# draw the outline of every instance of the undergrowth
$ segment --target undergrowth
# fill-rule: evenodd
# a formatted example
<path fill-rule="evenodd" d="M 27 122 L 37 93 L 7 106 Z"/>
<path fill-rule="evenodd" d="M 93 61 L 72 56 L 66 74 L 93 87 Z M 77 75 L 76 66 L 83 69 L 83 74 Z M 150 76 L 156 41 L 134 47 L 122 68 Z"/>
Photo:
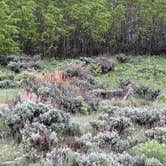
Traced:
<path fill-rule="evenodd" d="M 117 88 L 118 85 L 117 82 L 122 79 L 129 79 L 135 83 L 145 84 L 153 87 L 161 89 L 161 94 L 159 98 L 158 99 L 159 104 L 165 104 L 166 102 L 166 88 L 165 84 L 166 80 L 166 59 L 165 57 L 157 56 L 139 56 L 133 58 L 127 63 L 117 63 L 116 67 L 115 67 L 114 71 L 111 72 L 107 74 L 97 76 L 97 79 L 101 81 L 104 86 L 113 90 L 113 89 Z"/>

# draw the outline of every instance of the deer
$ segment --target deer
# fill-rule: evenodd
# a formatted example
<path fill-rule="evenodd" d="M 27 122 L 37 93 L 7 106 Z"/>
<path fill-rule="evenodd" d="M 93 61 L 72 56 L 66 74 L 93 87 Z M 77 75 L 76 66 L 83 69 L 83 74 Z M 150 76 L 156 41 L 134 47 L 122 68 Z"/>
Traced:
<path fill-rule="evenodd" d="M 131 93 L 132 93 L 133 89 L 131 84 L 128 84 L 128 85 L 123 88 L 123 89 L 111 92 L 110 98 L 111 100 L 114 99 L 120 99 L 127 100 Z"/>

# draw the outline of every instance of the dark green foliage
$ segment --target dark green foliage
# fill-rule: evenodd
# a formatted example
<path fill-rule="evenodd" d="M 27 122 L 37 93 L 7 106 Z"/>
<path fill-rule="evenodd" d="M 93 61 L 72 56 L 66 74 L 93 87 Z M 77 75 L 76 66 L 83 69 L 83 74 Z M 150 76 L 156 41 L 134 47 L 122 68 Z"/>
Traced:
<path fill-rule="evenodd" d="M 34 103 L 29 101 L 25 101 L 25 102 L 16 105 L 11 114 L 7 119 L 6 122 L 7 125 L 10 129 L 13 136 L 18 139 L 18 134 L 19 136 L 19 142 L 23 142 L 27 148 L 29 148 L 33 147 L 45 152 L 49 150 L 50 146 L 52 146 L 52 144 L 57 144 L 58 142 L 58 138 L 59 136 L 61 140 L 65 134 L 66 136 L 75 135 L 79 135 L 80 131 L 79 124 L 70 121 L 70 116 L 66 113 L 56 109 L 50 109 L 46 106 L 42 104 L 38 105 Z"/>
<path fill-rule="evenodd" d="M 14 88 L 18 86 L 17 85 L 14 81 L 10 80 L 2 80 L 4 81 L 0 81 L 0 89 Z"/>
<path fill-rule="evenodd" d="M 163 166 L 163 164 L 158 160 L 154 158 L 148 158 L 144 155 L 132 156 L 127 153 L 119 154 L 112 153 L 112 152 L 108 154 L 107 153 L 95 152 L 91 152 L 87 154 L 82 154 L 78 152 L 74 152 L 72 151 L 68 148 L 60 148 L 58 149 L 54 149 L 49 153 L 47 155 L 47 159 L 45 162 L 46 165 L 50 164 L 54 166 L 58 161 L 61 161 L 62 165 L 70 165 L 68 166 L 75 165 L 80 166 L 84 165 L 89 166 L 93 165 L 114 166 L 130 166 L 128 165 L 135 166 L 149 166 L 147 165 L 154 166 Z"/>
<path fill-rule="evenodd" d="M 1 72 L 0 70 L 0 81 L 9 80 L 13 80 L 14 78 L 14 74 L 5 72 Z"/>
<path fill-rule="evenodd" d="M 19 73 L 25 70 L 36 70 L 41 69 L 41 67 L 39 63 L 40 57 L 41 56 L 37 56 L 31 57 L 27 56 L 23 55 L 25 56 L 16 56 L 12 59 L 9 61 L 8 66 L 9 70 L 16 73 Z"/>
<path fill-rule="evenodd" d="M 127 150 L 136 145 L 146 142 L 146 138 L 144 136 L 141 138 L 138 137 L 133 135 L 135 130 L 138 126 L 136 125 L 140 125 L 146 127 L 152 127 L 156 124 L 160 122 L 162 122 L 162 112 L 160 111 L 149 110 L 143 109 L 129 108 L 109 107 L 105 112 L 100 114 L 97 120 L 90 122 L 90 123 L 93 128 L 95 133 L 97 133 L 97 134 L 94 141 L 91 137 L 91 142 L 97 142 L 98 146 L 107 148 L 110 146 L 111 150 L 115 151 L 116 152 L 120 152 L 120 153 Z M 165 140 L 164 129 L 162 129 L 158 131 L 156 127 L 156 130 L 148 130 L 145 132 L 146 137 L 150 139 L 155 139 L 159 141 L 163 141 Z"/>
<path fill-rule="evenodd" d="M 2 55 L 6 56 L 5 55 L 10 53 L 14 53 L 18 51 L 19 51 L 19 45 L 17 41 L 15 39 L 18 34 L 18 28 L 15 24 L 16 20 L 17 19 L 13 17 L 14 14 L 12 10 L 10 5 L 5 1 L 1 1 L 0 4 L 0 5 L 2 9 L 0 11 L 0 25 L 1 23 L 0 32 L 0 55 L 4 54 Z"/>
<path fill-rule="evenodd" d="M 128 56 L 124 54 L 118 54 L 117 56 L 116 54 L 116 59 L 121 63 L 125 63 L 129 61 L 129 56 Z"/>
<path fill-rule="evenodd" d="M 155 89 L 148 86 L 142 85 L 138 86 L 135 86 L 134 88 L 134 92 L 138 97 L 148 100 L 152 101 L 156 100 L 156 99 L 160 94 L 160 90 L 159 89 Z"/>
<path fill-rule="evenodd" d="M 131 109 L 123 109 L 125 110 L 125 114 L 128 118 L 132 118 L 130 119 L 135 123 L 139 124 L 140 125 L 150 125 L 150 126 L 154 124 L 155 122 L 159 122 L 161 120 L 160 117 L 160 113 L 154 110 L 149 110 L 144 108 L 140 109 L 135 108 Z"/>
<path fill-rule="evenodd" d="M 143 153 L 149 157 L 153 158 L 151 157 L 153 157 L 159 160 L 160 160 L 161 163 L 165 165 L 166 161 L 165 154 L 166 156 L 166 144 L 159 144 L 158 142 L 154 141 L 149 141 L 151 142 L 147 142 L 143 144 L 141 144 L 133 148 L 132 151 L 136 154 L 141 154 Z"/>
<path fill-rule="evenodd" d="M 0 54 L 5 56 L 6 54 L 20 52 L 18 51 L 29 53 L 27 54 L 41 53 L 45 56 L 51 56 L 60 55 L 67 56 L 72 55 L 76 56 L 80 54 L 85 55 L 96 55 L 109 52 L 118 53 L 124 52 L 125 53 L 165 53 L 165 25 L 166 21 L 165 8 L 165 0 L 155 1 L 150 2 L 144 1 L 120 1 L 116 2 L 103 0 L 91 1 L 86 0 L 82 1 L 65 1 L 53 0 L 46 2 L 43 0 L 38 1 L 32 0 L 25 1 L 17 0 L 17 2 L 2 0 L 0 4 L 2 9 L 0 13 L 0 22 L 1 26 L 0 31 Z M 121 56 L 120 61 L 126 62 L 126 58 L 122 57 Z"/>
<path fill-rule="evenodd" d="M 125 117 L 110 117 L 104 116 L 106 117 L 102 117 L 100 118 L 99 116 L 99 121 L 97 121 L 91 122 L 91 125 L 96 129 L 100 131 L 105 130 L 111 131 L 114 130 L 118 131 L 120 133 L 126 128 L 131 126 L 132 124 L 130 119 Z"/>
<path fill-rule="evenodd" d="M 66 69 L 65 67 L 64 74 L 65 77 L 71 77 L 69 78 L 76 77 L 81 78 L 86 76 L 87 74 L 87 70 L 86 72 L 85 68 L 81 67 L 83 66 L 79 64 L 71 64 L 73 65 L 69 65 Z"/>
<path fill-rule="evenodd" d="M 33 77 L 35 75 L 31 72 L 26 71 L 22 71 L 22 72 L 16 75 L 14 79 L 16 81 L 22 81 L 29 78 L 29 77 Z"/>
<path fill-rule="evenodd" d="M 54 109 L 50 110 L 52 109 L 49 110 L 41 115 L 41 121 L 47 126 L 49 126 L 53 123 L 64 123 L 68 122 L 69 118 L 68 115 L 64 114 L 64 112 L 62 112 L 58 110 L 58 111 Z"/>
<path fill-rule="evenodd" d="M 166 127 L 157 127 L 153 129 L 146 130 L 145 134 L 148 140 L 149 138 L 151 140 L 152 139 L 158 141 L 160 143 L 165 143 L 166 145 Z"/>
<path fill-rule="evenodd" d="M 102 116 L 102 114 L 101 113 L 97 121 L 92 122 L 92 126 L 98 130 L 103 130 L 103 129 L 107 130 L 111 130 L 114 129 L 120 132 L 122 132 L 124 129 L 129 127 L 134 123 L 139 125 L 152 126 L 156 123 L 160 123 L 158 122 L 163 121 L 162 118 L 163 118 L 162 113 L 162 111 L 150 110 L 143 108 L 137 109 L 139 108 L 130 108 L 126 107 L 126 108 L 113 107 L 109 107 Z M 165 122 L 165 119 L 164 120 Z"/>
<path fill-rule="evenodd" d="M 100 67 L 102 73 L 104 74 L 109 72 L 114 69 L 114 63 L 109 59 L 105 57 L 98 57 L 97 59 L 96 57 L 95 63 L 98 64 L 96 65 Z"/>
<path fill-rule="evenodd" d="M 92 73 L 96 75 L 99 74 L 104 74 L 109 72 L 113 70 L 114 70 L 115 65 L 112 61 L 112 60 L 106 57 L 98 56 L 100 57 L 98 57 L 94 59 L 90 58 L 86 58 L 85 56 L 85 58 L 81 57 L 80 60 L 84 62 Z"/>

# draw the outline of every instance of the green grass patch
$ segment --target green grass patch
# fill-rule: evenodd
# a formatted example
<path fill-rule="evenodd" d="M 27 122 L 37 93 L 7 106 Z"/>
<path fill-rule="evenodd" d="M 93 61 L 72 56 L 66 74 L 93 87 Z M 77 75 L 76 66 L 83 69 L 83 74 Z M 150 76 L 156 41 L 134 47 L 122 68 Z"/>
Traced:
<path fill-rule="evenodd" d="M 2 65 L 0 65 L 0 72 L 7 72 L 7 67 Z"/>
<path fill-rule="evenodd" d="M 5 126 L 5 118 L 1 117 L 0 118 L 0 129 L 4 128 Z"/>
<path fill-rule="evenodd" d="M 10 101 L 11 100 L 23 90 L 20 89 L 0 89 L 0 100 L 6 99 Z"/>
<path fill-rule="evenodd" d="M 135 147 L 133 147 L 131 151 L 135 154 L 145 154 L 147 157 L 152 158 L 156 158 L 161 161 L 165 166 L 166 164 L 166 144 L 159 144 L 159 143 L 155 141 L 151 141 L 149 142 L 144 143 L 146 144 L 139 145 Z"/>
<path fill-rule="evenodd" d="M 91 128 L 89 122 L 94 121 L 92 120 L 96 119 L 99 114 L 100 113 L 93 113 L 89 115 L 85 115 L 79 114 L 73 115 L 71 116 L 71 120 L 79 123 L 81 128 L 85 131 L 83 132 L 86 132 L 90 130 L 91 130 Z"/>
<path fill-rule="evenodd" d="M 16 166 L 28 165 L 25 160 L 22 156 L 24 155 L 24 153 L 23 149 L 19 146 L 15 144 L 13 140 L 0 140 L 0 148 L 1 146 L 0 155 L 0 165 L 18 165 Z"/>
<path fill-rule="evenodd" d="M 166 85 L 165 87 L 166 79 L 166 59 L 165 57 L 157 56 L 137 56 L 139 57 L 134 57 L 127 63 L 120 63 L 116 62 L 115 70 L 107 74 L 97 76 L 97 80 L 98 80 L 106 87 L 113 90 L 114 89 L 118 88 L 118 81 L 122 79 L 130 79 L 133 83 L 138 84 L 143 84 L 151 86 L 155 88 L 159 88 L 161 90 L 161 94 L 158 100 L 160 104 L 166 104 Z"/>
<path fill-rule="evenodd" d="M 60 69 L 63 68 L 69 64 L 72 63 L 73 59 L 53 59 L 55 58 L 51 59 L 46 58 L 42 60 L 41 61 L 40 63 L 41 65 L 44 70 L 55 71 L 56 69 Z"/>

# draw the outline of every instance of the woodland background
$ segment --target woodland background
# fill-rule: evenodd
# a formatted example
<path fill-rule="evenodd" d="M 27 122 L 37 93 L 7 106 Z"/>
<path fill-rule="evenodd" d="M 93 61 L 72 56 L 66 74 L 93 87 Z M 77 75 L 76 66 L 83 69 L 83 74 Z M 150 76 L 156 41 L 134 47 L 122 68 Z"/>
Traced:
<path fill-rule="evenodd" d="M 28 0 L 24 1 L 20 0 L 1 0 L 0 3 L 1 8 L 0 13 L 0 55 L 14 54 L 22 52 L 29 54 L 41 54 L 44 56 L 57 56 L 61 57 L 87 55 L 95 55 L 107 53 L 121 53 L 121 52 L 129 54 L 162 54 L 166 53 L 166 0 L 86 0 Z"/>

